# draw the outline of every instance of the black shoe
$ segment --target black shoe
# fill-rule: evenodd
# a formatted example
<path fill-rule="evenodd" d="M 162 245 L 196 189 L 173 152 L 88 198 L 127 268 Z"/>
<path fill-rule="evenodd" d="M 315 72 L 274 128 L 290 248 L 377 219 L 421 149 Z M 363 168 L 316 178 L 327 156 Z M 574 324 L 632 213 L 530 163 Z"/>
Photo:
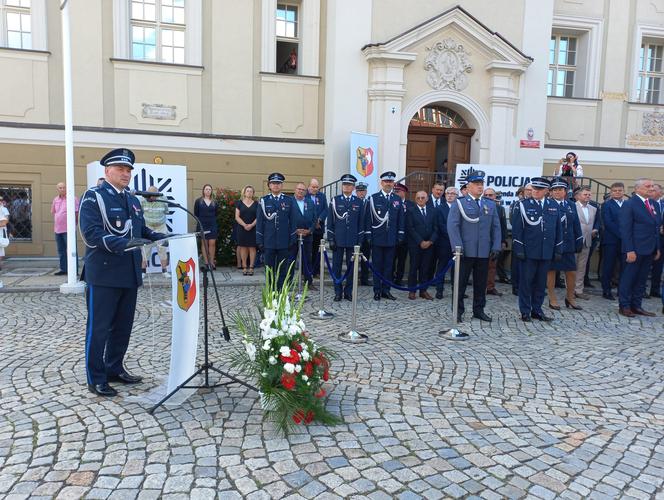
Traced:
<path fill-rule="evenodd" d="M 58 272 L 54 273 L 54 276 L 58 276 L 67 275 L 67 272 L 65 271 L 59 270 Z"/>
<path fill-rule="evenodd" d="M 352 294 L 350 293 L 345 293 L 344 295 L 344 299 L 346 299 L 348 301 L 352 301 Z"/>
<path fill-rule="evenodd" d="M 512 293 L 514 296 L 518 296 L 518 290 L 514 288 L 512 289 Z"/>
<path fill-rule="evenodd" d="M 483 312 L 475 313 L 474 312 L 473 317 L 479 319 L 483 321 L 491 322 L 492 321 L 492 317 L 488 316 L 485 312 L 481 311 Z"/>
<path fill-rule="evenodd" d="M 646 299 L 650 299 L 651 297 L 651 295 L 649 294 L 643 294 L 645 295 L 641 298 Z"/>
<path fill-rule="evenodd" d="M 334 298 L 333 301 L 336 302 L 340 302 L 342 299 L 342 294 L 340 293 L 336 293 Z"/>
<path fill-rule="evenodd" d="M 565 285 L 563 281 L 559 280 L 555 282 L 555 288 L 565 288 Z"/>
<path fill-rule="evenodd" d="M 457 315 L 457 323 L 462 323 L 463 321 L 463 313 L 461 313 Z"/>
<path fill-rule="evenodd" d="M 521 317 L 522 321 L 525 322 L 530 322 L 532 321 L 529 315 L 527 314 L 522 314 Z"/>
<path fill-rule="evenodd" d="M 531 317 L 540 321 L 546 322 L 550 322 L 554 319 L 543 314 L 535 313 L 531 313 Z"/>
<path fill-rule="evenodd" d="M 656 291 L 654 292 L 651 291 L 650 295 L 651 297 L 662 298 L 662 297 L 661 293 Z"/>
<path fill-rule="evenodd" d="M 435 298 L 440 300 L 441 299 L 443 298 L 443 291 L 437 291 L 435 295 Z"/>
<path fill-rule="evenodd" d="M 107 377 L 108 381 L 115 382 L 119 382 L 125 384 L 136 384 L 140 383 L 143 379 L 141 376 L 133 375 L 125 371 L 124 371 L 116 375 L 108 375 Z"/>
<path fill-rule="evenodd" d="M 614 295 L 610 292 L 608 293 L 603 293 L 602 296 L 605 299 L 615 301 L 616 299 Z"/>
<path fill-rule="evenodd" d="M 379 293 L 374 293 L 374 300 L 376 301 L 380 301 L 381 297 L 381 294 Z"/>
<path fill-rule="evenodd" d="M 397 300 L 396 297 L 394 297 L 389 291 L 387 292 L 383 292 L 381 295 L 382 298 L 385 298 L 389 300 Z"/>
<path fill-rule="evenodd" d="M 116 390 L 106 383 L 100 384 L 88 384 L 88 390 L 93 393 L 100 396 L 107 397 L 113 397 L 118 395 Z"/>
<path fill-rule="evenodd" d="M 511 280 L 508 278 L 500 278 L 498 281 L 501 283 L 507 284 L 511 284 Z"/>

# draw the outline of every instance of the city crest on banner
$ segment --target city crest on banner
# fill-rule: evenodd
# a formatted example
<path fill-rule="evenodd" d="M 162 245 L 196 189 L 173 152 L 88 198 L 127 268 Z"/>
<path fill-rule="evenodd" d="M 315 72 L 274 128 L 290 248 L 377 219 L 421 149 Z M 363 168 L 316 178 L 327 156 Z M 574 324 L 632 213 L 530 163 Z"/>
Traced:
<path fill-rule="evenodd" d="M 179 259 L 176 265 L 177 285 L 177 304 L 182 310 L 187 311 L 194 304 L 197 293 L 196 272 L 195 263 L 193 257 L 184 262 Z"/>
<path fill-rule="evenodd" d="M 379 168 L 377 156 L 378 146 L 378 136 L 370 134 L 351 132 L 350 140 L 349 173 L 357 177 L 358 181 L 366 183 L 369 195 L 378 191 L 378 168 Z"/>

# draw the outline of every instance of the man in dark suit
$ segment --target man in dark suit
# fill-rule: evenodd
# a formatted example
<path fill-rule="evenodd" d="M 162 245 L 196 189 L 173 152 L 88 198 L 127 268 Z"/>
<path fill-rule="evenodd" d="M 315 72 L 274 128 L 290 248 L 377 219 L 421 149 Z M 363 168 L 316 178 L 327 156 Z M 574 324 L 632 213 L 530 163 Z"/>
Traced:
<path fill-rule="evenodd" d="M 325 193 L 320 191 L 319 181 L 313 177 L 310 182 L 308 189 L 307 196 L 311 201 L 314 207 L 315 213 L 315 219 L 310 256 L 311 258 L 313 274 L 315 276 L 319 274 L 320 260 L 318 256 L 320 242 L 323 237 L 328 210 L 328 205 Z"/>
<path fill-rule="evenodd" d="M 496 203 L 496 210 L 497 210 L 500 223 L 501 235 L 501 251 L 505 247 L 506 229 L 506 223 L 504 211 L 497 201 L 497 196 L 496 191 L 492 188 L 486 188 L 483 194 L 483 198 L 488 199 Z M 502 293 L 497 290 L 495 286 L 495 280 L 497 269 L 497 262 L 500 256 L 500 252 L 497 256 L 489 259 L 487 281 L 486 295 L 502 296 Z"/>
<path fill-rule="evenodd" d="M 314 233 L 317 217 L 319 213 L 310 197 L 306 196 L 307 190 L 305 184 L 300 182 L 296 186 L 294 195 L 295 203 L 295 224 L 296 234 L 299 243 L 299 235 L 303 236 L 302 259 L 303 270 L 301 270 L 304 279 L 309 285 L 310 289 L 313 284 L 313 276 L 311 259 Z M 298 245 L 294 245 L 291 249 L 291 257 L 296 260 L 298 252 Z"/>
<path fill-rule="evenodd" d="M 621 257 L 621 241 L 619 219 L 619 215 L 624 202 L 624 184 L 620 182 L 616 182 L 611 185 L 610 199 L 606 201 L 602 204 L 600 212 L 601 222 L 601 255 L 602 259 L 601 272 L 602 294 L 605 299 L 610 300 L 615 300 L 612 290 L 611 284 L 616 263 L 619 263 L 621 274 L 624 263 Z"/>
<path fill-rule="evenodd" d="M 653 259 L 657 260 L 660 256 L 659 228 L 661 215 L 658 207 L 653 200 L 649 199 L 653 192 L 654 183 L 651 179 L 640 178 L 635 181 L 634 189 L 635 193 L 629 200 L 625 201 L 620 212 L 620 230 L 623 256 L 626 263 L 621 276 L 619 286 L 619 313 L 624 316 L 632 317 L 636 315 L 655 316 L 655 314 L 644 310 L 642 306 L 642 299 L 645 292 L 646 283 Z"/>
<path fill-rule="evenodd" d="M 395 249 L 395 254 L 393 268 L 394 270 L 393 281 L 397 286 L 402 286 L 405 272 L 405 265 L 408 257 L 409 247 L 407 242 L 405 239 L 398 243 Z M 395 183 L 393 192 L 397 194 L 402 200 L 404 222 L 409 207 L 414 206 L 413 202 L 407 198 L 409 190 L 405 184 L 401 183 Z"/>
<path fill-rule="evenodd" d="M 427 204 L 428 194 L 424 191 L 418 191 L 415 197 L 415 203 L 409 206 L 406 215 L 406 232 L 409 249 L 410 261 L 410 266 L 408 278 L 408 287 L 412 288 L 423 283 L 430 278 L 430 269 L 434 252 L 434 244 L 437 239 L 437 231 L 435 220 L 439 215 L 438 210 Z M 430 301 L 434 298 L 423 287 L 420 291 L 420 297 Z M 413 301 L 416 297 L 416 293 L 411 291 L 408 298 Z"/>
<path fill-rule="evenodd" d="M 444 269 L 452 258 L 453 254 L 447 229 L 447 220 L 450 210 L 451 205 L 455 203 L 458 193 L 456 187 L 450 186 L 444 191 L 444 199 L 437 210 L 438 214 L 436 226 L 438 230 L 438 236 L 434 246 L 434 260 L 432 264 L 431 271 L 432 277 Z M 436 285 L 436 299 L 443 299 L 444 284 L 445 276 L 441 276 L 439 281 Z"/>
<path fill-rule="evenodd" d="M 105 168 L 105 179 L 103 183 L 86 191 L 82 198 L 79 215 L 79 228 L 83 241 L 87 247 L 82 277 L 87 284 L 86 299 L 88 313 L 85 348 L 85 361 L 88 389 L 95 394 L 107 397 L 115 396 L 118 392 L 107 382 L 119 382 L 125 384 L 141 383 L 142 377 L 130 374 L 125 368 L 123 362 L 128 346 L 134 319 L 138 287 L 142 285 L 142 254 L 139 248 L 147 239 L 154 241 L 168 236 L 153 231 L 146 226 L 139 200 L 126 189 L 131 179 L 135 155 L 130 150 L 122 148 L 111 151 L 99 161 Z"/>
<path fill-rule="evenodd" d="M 661 298 L 661 282 L 664 260 L 662 258 L 653 261 L 651 271 L 650 297 L 656 297 Z M 662 217 L 664 206 L 664 202 L 662 202 L 662 186 L 658 184 L 654 184 L 654 192 L 652 198 L 655 206 L 660 217 L 659 225 L 660 225 L 659 237 L 660 241 L 660 249 L 664 248 L 664 234 L 661 228 L 663 222 Z"/>

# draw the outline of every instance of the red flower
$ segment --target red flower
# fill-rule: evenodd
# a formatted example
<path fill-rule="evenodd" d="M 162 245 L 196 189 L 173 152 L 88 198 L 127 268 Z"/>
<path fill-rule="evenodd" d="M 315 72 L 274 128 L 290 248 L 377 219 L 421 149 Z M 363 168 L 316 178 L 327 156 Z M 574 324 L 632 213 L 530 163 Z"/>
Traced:
<path fill-rule="evenodd" d="M 300 409 L 295 412 L 292 416 L 293 421 L 297 424 L 300 424 L 305 417 L 304 411 Z"/>
<path fill-rule="evenodd" d="M 280 354 L 279 359 L 284 363 L 290 363 L 295 364 L 299 363 L 300 359 L 300 356 L 296 350 L 292 349 L 290 350 L 290 354 L 289 356 L 285 356 Z"/>
<path fill-rule="evenodd" d="M 314 417 L 314 415 L 313 411 L 309 410 L 306 415 L 304 419 L 305 424 L 309 424 L 313 421 Z"/>
<path fill-rule="evenodd" d="M 296 341 L 293 341 L 291 345 L 291 347 L 295 349 L 296 351 L 301 352 L 303 351 L 303 348 L 301 344 Z"/>
<path fill-rule="evenodd" d="M 307 377 L 312 377 L 312 376 L 314 372 L 314 367 L 312 363 L 311 362 L 307 362 L 304 367 L 304 372 Z"/>
<path fill-rule="evenodd" d="M 322 387 L 315 395 L 316 398 L 321 398 L 325 396 L 326 392 Z"/>
<path fill-rule="evenodd" d="M 285 371 L 282 375 L 281 379 L 281 383 L 284 388 L 290 391 L 294 389 L 296 384 L 296 381 L 294 375 L 286 372 Z"/>
<path fill-rule="evenodd" d="M 316 355 L 313 359 L 313 361 L 316 366 L 320 366 L 322 363 L 322 361 L 318 354 L 317 356 Z"/>
<path fill-rule="evenodd" d="M 324 381 L 328 381 L 329 379 L 329 371 L 327 370 L 325 370 L 322 377 Z"/>

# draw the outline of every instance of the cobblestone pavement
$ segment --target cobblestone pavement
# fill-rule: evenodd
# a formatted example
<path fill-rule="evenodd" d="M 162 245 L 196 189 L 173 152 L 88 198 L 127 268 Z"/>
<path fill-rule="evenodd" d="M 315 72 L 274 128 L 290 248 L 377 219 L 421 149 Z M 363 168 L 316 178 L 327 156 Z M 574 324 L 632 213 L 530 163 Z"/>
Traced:
<path fill-rule="evenodd" d="M 487 312 L 495 317 L 492 324 L 468 320 L 463 326 L 473 337 L 464 343 L 443 341 L 437 333 L 448 317 L 449 301 L 408 301 L 401 292 L 397 303 L 370 300 L 370 289 L 362 288 L 358 330 L 371 336 L 369 344 L 340 344 L 336 335 L 349 329 L 350 302 L 329 305 L 337 317 L 328 323 L 307 322 L 317 340 L 337 350 L 329 408 L 344 417 L 343 425 L 303 427 L 286 439 L 276 437 L 271 427 L 263 422 L 257 394 L 238 385 L 198 392 L 181 406 L 164 408 L 152 416 L 130 398 L 150 390 L 168 367 L 169 325 L 166 288 L 142 289 L 127 364 L 131 371 L 146 375 L 146 383 L 128 389 L 120 386 L 120 397 L 108 400 L 91 396 L 84 386 L 83 350 L 85 313 L 81 296 L 65 296 L 56 292 L 0 294 L 0 497 L 117 498 L 337 498 L 341 497 L 402 498 L 479 497 L 602 498 L 613 497 L 664 498 L 664 318 L 628 319 L 617 315 L 617 306 L 597 298 L 582 302 L 583 312 L 557 311 L 555 324 L 525 324 L 518 320 L 515 296 L 490 297 Z M 223 302 L 229 312 L 258 301 L 259 287 L 220 287 Z M 229 350 L 215 333 L 211 348 L 213 361 L 222 367 Z M 213 332 L 219 332 L 219 315 L 213 314 Z M 650 310 L 661 303 L 647 300 Z"/>

